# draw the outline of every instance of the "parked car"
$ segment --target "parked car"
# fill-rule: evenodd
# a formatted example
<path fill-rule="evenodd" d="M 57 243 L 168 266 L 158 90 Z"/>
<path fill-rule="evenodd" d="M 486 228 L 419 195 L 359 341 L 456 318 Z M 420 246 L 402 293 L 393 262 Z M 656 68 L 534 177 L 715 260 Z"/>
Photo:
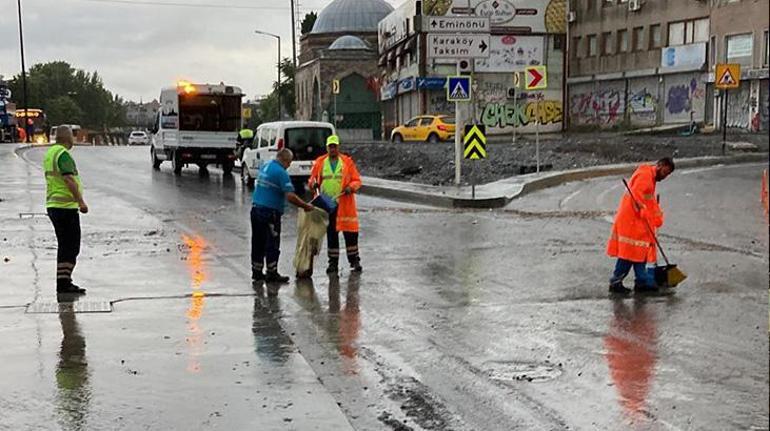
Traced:
<path fill-rule="evenodd" d="M 241 176 L 243 184 L 248 187 L 253 187 L 254 181 L 258 176 L 258 172 L 263 164 L 275 158 L 276 153 L 281 149 L 288 148 L 294 153 L 294 159 L 288 171 L 296 186 L 302 186 L 309 177 L 314 160 L 325 153 L 325 144 L 328 137 L 336 133 L 334 126 L 330 123 L 322 122 L 296 121 L 282 121 L 261 124 L 256 130 L 253 141 L 244 149 L 241 161 Z"/>
<path fill-rule="evenodd" d="M 128 145 L 149 145 L 150 141 L 148 133 L 141 131 L 132 131 L 128 138 Z"/>
<path fill-rule="evenodd" d="M 426 141 L 432 143 L 454 139 L 455 130 L 454 118 L 444 115 L 427 115 L 413 118 L 405 124 L 394 129 L 391 134 L 391 141 L 397 143 L 407 141 Z"/>

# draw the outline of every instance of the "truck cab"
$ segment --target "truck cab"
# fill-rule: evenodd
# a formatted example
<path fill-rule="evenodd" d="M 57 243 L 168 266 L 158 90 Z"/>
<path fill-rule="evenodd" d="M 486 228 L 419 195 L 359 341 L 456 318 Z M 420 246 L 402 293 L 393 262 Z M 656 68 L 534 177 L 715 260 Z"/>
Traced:
<path fill-rule="evenodd" d="M 192 164 L 197 164 L 202 172 L 206 171 L 208 165 L 213 164 L 221 167 L 225 175 L 231 174 L 236 156 L 237 134 L 241 124 L 241 100 L 243 96 L 240 88 L 222 83 L 217 85 L 207 84 L 195 84 L 180 80 L 176 87 L 161 89 L 160 102 L 161 106 L 152 129 L 151 158 L 153 167 L 158 170 L 164 161 L 170 161 L 175 174 L 180 175 L 183 167 Z"/>

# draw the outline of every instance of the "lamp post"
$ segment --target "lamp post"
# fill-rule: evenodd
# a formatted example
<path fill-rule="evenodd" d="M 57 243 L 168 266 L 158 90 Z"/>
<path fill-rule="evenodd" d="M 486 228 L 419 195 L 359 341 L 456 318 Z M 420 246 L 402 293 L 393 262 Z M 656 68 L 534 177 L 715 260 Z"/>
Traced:
<path fill-rule="evenodd" d="M 21 0 L 17 0 L 18 10 L 19 31 L 20 49 L 22 73 L 22 92 L 24 108 L 24 127 L 27 143 L 31 143 L 31 137 L 29 133 L 27 133 L 27 122 L 29 118 L 28 112 L 28 108 L 26 72 L 24 49 L 23 34 L 22 19 Z M 18 120 L 17 122 L 17 128 L 18 126 Z"/>
<path fill-rule="evenodd" d="M 295 8 L 295 0 L 290 0 L 291 10 L 292 34 L 292 44 L 293 64 L 296 74 L 297 60 L 296 37 L 296 29 L 297 25 L 295 19 L 296 21 Z"/>
<path fill-rule="evenodd" d="M 283 118 L 282 113 L 282 101 L 281 78 L 281 36 L 271 33 L 258 30 L 254 30 L 256 34 L 264 35 L 276 38 L 278 46 L 278 68 L 277 66 L 278 86 L 277 90 L 278 92 L 278 120 L 281 120 Z"/>

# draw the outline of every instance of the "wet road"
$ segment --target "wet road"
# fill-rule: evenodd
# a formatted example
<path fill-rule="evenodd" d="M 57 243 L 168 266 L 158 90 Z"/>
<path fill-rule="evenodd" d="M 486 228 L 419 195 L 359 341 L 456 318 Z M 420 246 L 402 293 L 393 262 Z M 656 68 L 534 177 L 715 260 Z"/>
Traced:
<path fill-rule="evenodd" d="M 79 148 L 75 150 L 92 213 L 83 217 L 84 249 L 75 277 L 90 291 L 81 308 L 97 310 L 113 302 L 111 313 L 25 313 L 25 304 L 34 303 L 28 311 L 43 311 L 54 302 L 51 285 L 55 256 L 51 229 L 44 217 L 19 218 L 18 212 L 42 212 L 43 184 L 39 171 L 13 155 L 10 147 L 0 147 L 0 215 L 4 225 L 0 269 L 5 282 L 0 308 L 0 339 L 5 373 L 0 382 L 0 428 L 19 429 L 395 429 L 399 430 L 716 429 L 768 428 L 768 232 L 758 200 L 760 165 L 679 172 L 660 187 L 668 221 L 661 233 L 671 255 L 691 276 L 674 296 L 608 300 L 606 283 L 612 263 L 603 254 L 611 213 L 620 194 L 617 178 L 570 184 L 530 196 L 501 211 L 447 211 L 360 197 L 364 273 L 358 277 L 345 270 L 339 279 L 326 277 L 319 263 L 314 281 L 288 284 L 274 298 L 248 281 L 249 199 L 235 179 L 225 180 L 215 171 L 203 178 L 192 168 L 177 179 L 165 165 L 160 173 L 151 171 L 146 148 Z M 296 218 L 292 210 L 284 220 L 282 272 L 291 273 Z M 32 163 L 40 163 L 41 150 L 23 153 Z"/>

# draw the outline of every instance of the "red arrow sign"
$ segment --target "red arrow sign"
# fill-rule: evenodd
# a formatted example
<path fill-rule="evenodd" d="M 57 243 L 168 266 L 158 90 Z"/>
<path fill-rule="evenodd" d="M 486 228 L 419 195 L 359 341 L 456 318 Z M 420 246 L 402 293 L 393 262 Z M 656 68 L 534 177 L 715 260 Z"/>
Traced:
<path fill-rule="evenodd" d="M 527 74 L 526 85 L 527 90 L 539 89 L 543 89 L 547 87 L 547 74 L 545 66 L 533 66 L 526 69 Z"/>

